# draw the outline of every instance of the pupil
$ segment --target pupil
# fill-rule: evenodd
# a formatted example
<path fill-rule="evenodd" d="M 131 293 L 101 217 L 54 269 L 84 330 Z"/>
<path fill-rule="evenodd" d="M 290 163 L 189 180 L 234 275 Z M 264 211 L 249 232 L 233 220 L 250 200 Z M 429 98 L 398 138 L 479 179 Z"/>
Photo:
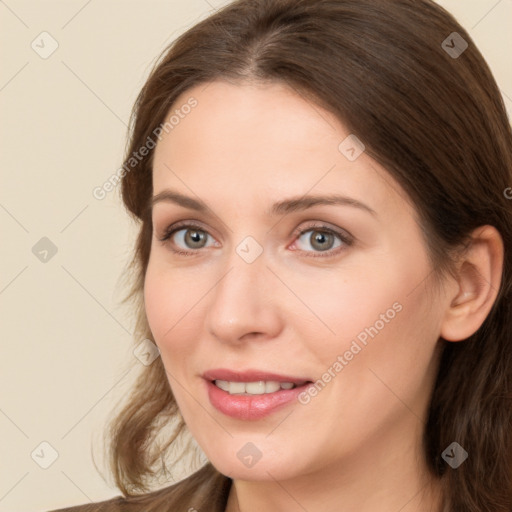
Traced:
<path fill-rule="evenodd" d="M 200 242 L 203 237 L 203 236 L 200 232 L 196 230 L 197 231 L 189 231 L 189 237 L 192 241 L 194 243 Z"/>
<path fill-rule="evenodd" d="M 317 232 L 317 233 L 314 237 L 315 243 L 318 243 L 320 249 L 325 250 L 325 243 L 327 238 L 327 234 L 322 232 Z"/>

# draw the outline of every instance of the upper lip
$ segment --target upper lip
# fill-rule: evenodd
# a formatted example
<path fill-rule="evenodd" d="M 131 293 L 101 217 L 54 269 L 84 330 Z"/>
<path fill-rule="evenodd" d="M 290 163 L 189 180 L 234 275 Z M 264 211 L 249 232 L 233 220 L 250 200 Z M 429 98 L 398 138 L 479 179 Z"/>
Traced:
<path fill-rule="evenodd" d="M 307 382 L 311 379 L 279 374 L 258 370 L 235 371 L 227 369 L 213 369 L 207 371 L 202 374 L 202 377 L 209 381 L 220 380 L 235 382 L 248 382 L 267 381 L 288 382 L 297 385 L 301 385 Z"/>

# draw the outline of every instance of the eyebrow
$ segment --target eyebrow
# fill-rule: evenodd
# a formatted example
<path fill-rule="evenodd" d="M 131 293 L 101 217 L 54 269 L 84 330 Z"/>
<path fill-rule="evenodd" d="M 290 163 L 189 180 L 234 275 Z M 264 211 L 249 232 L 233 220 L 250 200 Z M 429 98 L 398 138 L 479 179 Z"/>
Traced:
<path fill-rule="evenodd" d="M 293 212 L 306 210 L 317 205 L 334 205 L 349 206 L 357 208 L 376 216 L 377 214 L 371 207 L 353 198 L 337 194 L 332 194 L 328 195 L 311 195 L 294 197 L 274 203 L 269 210 L 265 212 L 267 216 L 273 216 L 284 215 Z M 152 208 L 157 204 L 163 202 L 169 202 L 174 203 L 183 207 L 205 213 L 210 209 L 202 200 L 190 197 L 169 189 L 165 189 L 151 198 L 150 207 Z"/>

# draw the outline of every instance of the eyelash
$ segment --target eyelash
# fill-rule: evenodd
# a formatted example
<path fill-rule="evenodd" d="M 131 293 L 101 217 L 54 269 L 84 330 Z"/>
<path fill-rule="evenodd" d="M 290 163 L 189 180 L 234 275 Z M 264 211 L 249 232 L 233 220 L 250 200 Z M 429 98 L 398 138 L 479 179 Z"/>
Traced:
<path fill-rule="evenodd" d="M 293 232 L 294 237 L 298 238 L 309 231 L 320 231 L 337 236 L 347 247 L 353 245 L 353 238 L 347 234 L 321 224 L 313 224 L 304 229 Z M 210 234 L 199 225 L 185 221 L 174 224 L 166 229 L 162 237 L 157 239 L 165 245 L 171 245 L 167 243 L 175 232 L 182 230 L 184 228 L 190 228 L 208 234 Z M 321 251 L 301 251 L 306 253 L 308 257 L 329 257 L 334 256 L 345 249 L 344 247 L 338 247 L 338 248 L 320 252 Z M 196 255 L 200 249 L 192 250 L 190 251 L 178 250 L 171 247 L 170 250 L 175 253 L 180 255 L 189 256 Z M 318 254 L 309 254 L 312 252 L 316 252 Z"/>

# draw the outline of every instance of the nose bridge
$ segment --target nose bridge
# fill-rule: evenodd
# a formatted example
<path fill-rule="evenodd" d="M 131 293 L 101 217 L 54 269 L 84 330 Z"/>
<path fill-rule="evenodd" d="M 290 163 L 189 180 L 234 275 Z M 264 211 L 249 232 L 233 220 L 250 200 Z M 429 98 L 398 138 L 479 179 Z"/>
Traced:
<path fill-rule="evenodd" d="M 253 237 L 247 237 L 235 246 L 225 262 L 225 270 L 213 290 L 206 318 L 207 329 L 218 338 L 225 341 L 236 341 L 248 333 L 260 333 L 264 335 L 274 335 L 278 324 L 277 309 L 273 307 L 271 278 L 275 278 L 266 267 L 266 260 L 262 246 Z"/>
<path fill-rule="evenodd" d="M 251 307 L 256 307 L 257 297 L 265 293 L 265 283 L 261 278 L 269 271 L 266 267 L 267 259 L 262 243 L 258 242 L 253 236 L 249 235 L 243 238 L 238 244 L 234 245 L 226 258 L 225 267 L 228 272 L 219 284 L 219 288 L 218 293 L 226 294 L 225 300 L 231 300 L 230 298 L 237 300 L 246 295 L 246 304 L 251 305 L 250 294 L 252 294 L 255 302 Z"/>

